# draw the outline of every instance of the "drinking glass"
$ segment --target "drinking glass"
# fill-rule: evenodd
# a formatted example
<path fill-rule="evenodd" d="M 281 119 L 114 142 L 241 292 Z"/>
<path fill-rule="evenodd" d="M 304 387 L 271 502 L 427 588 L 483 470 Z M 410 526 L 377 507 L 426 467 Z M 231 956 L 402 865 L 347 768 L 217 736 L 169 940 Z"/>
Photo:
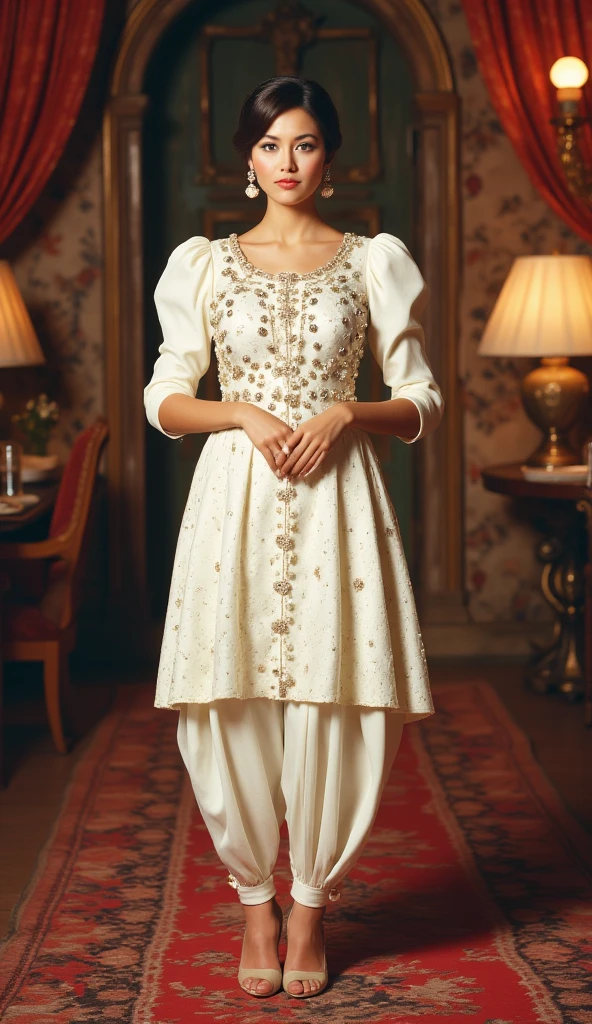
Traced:
<path fill-rule="evenodd" d="M 13 497 L 22 493 L 21 475 L 22 457 L 22 447 L 17 441 L 0 441 L 0 497 Z"/>

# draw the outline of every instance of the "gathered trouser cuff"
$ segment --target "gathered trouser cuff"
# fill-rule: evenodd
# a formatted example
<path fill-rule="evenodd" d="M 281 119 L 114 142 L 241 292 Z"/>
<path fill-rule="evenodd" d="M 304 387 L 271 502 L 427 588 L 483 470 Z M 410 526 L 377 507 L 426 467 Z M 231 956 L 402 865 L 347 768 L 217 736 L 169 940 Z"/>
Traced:
<path fill-rule="evenodd" d="M 384 709 L 261 698 L 226 698 L 203 704 L 182 703 L 178 722 L 178 741 L 202 817 L 241 904 L 256 905 L 269 901 L 277 894 L 272 876 L 277 859 L 282 824 L 285 819 L 290 840 L 291 894 L 295 901 L 310 908 L 322 907 L 340 898 L 340 882 L 348 876 L 366 843 L 404 729 L 404 716 Z"/>
<path fill-rule="evenodd" d="M 264 903 L 272 899 L 276 894 L 276 890 L 272 874 L 262 883 L 255 885 L 242 885 L 232 873 L 228 877 L 228 882 L 232 887 L 236 889 L 240 902 L 245 905 L 256 905 Z"/>
<path fill-rule="evenodd" d="M 297 878 L 293 878 L 290 894 L 297 902 L 306 906 L 315 908 L 324 906 L 331 902 L 338 900 L 341 896 L 340 888 L 334 887 L 319 888 L 311 886 L 304 883 Z"/>

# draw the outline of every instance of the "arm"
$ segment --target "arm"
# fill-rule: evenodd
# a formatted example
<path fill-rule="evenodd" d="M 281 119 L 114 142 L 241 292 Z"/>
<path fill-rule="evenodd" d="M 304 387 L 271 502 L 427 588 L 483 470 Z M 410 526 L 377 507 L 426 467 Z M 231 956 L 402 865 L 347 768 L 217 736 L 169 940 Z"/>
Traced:
<path fill-rule="evenodd" d="M 434 430 L 440 424 L 445 404 L 439 387 L 435 380 L 425 352 L 425 339 L 420 319 L 428 299 L 428 289 L 418 268 L 404 244 L 392 235 L 384 232 L 369 241 L 366 269 L 366 287 L 369 304 L 368 344 L 382 371 L 385 384 L 391 388 L 391 399 L 379 402 L 351 403 L 353 424 L 372 431 L 397 435 L 405 443 L 412 443 Z"/>
<path fill-rule="evenodd" d="M 383 401 L 367 402 L 343 403 L 351 409 L 351 425 L 374 433 L 395 435 L 410 443 L 418 438 L 421 428 L 421 419 L 418 407 L 413 401 L 405 398 L 396 398 Z"/>
<path fill-rule="evenodd" d="M 184 394 L 176 393 L 164 397 L 158 409 L 158 418 L 164 433 L 175 438 L 190 433 L 211 432 L 240 426 L 239 402 L 224 402 L 194 398 Z"/>
<path fill-rule="evenodd" d="M 213 269 L 210 241 L 203 236 L 194 236 L 177 247 L 172 253 L 155 289 L 154 298 L 163 336 L 152 377 L 144 390 L 144 401 L 147 418 L 151 425 L 167 436 L 177 439 L 188 433 L 218 430 L 234 425 L 235 410 L 224 406 L 233 404 L 195 398 L 200 379 L 204 376 L 210 366 L 212 337 L 208 311 L 213 297 Z"/>

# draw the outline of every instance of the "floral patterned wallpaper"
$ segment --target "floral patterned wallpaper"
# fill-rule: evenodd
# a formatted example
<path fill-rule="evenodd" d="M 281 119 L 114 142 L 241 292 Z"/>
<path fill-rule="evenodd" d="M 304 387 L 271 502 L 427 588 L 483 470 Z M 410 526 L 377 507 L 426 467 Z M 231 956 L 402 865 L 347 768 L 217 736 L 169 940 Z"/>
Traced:
<path fill-rule="evenodd" d="M 35 374 L 39 382 L 35 390 L 47 389 L 50 398 L 56 398 L 60 406 L 61 416 L 48 447 L 64 461 L 77 434 L 104 409 L 103 381 L 104 371 L 102 305 L 102 277 L 101 164 L 100 141 L 97 137 L 84 164 L 72 179 L 67 194 L 63 194 L 63 178 L 59 174 L 53 179 L 43 197 L 43 206 L 54 211 L 43 222 L 43 229 L 12 264 L 15 276 L 40 338 L 48 363 Z"/>
<path fill-rule="evenodd" d="M 482 329 L 515 255 L 526 253 L 592 251 L 557 218 L 531 185 L 497 119 L 478 70 L 462 6 L 457 0 L 426 0 L 451 54 L 458 91 L 462 99 L 462 199 L 464 240 L 461 312 L 460 363 L 465 409 L 466 532 L 469 609 L 473 621 L 487 622 L 548 620 L 551 616 L 539 588 L 540 569 L 533 550 L 538 535 L 528 520 L 518 520 L 509 499 L 485 491 L 480 480 L 481 466 L 525 457 L 537 443 L 538 432 L 523 413 L 518 390 L 520 376 L 535 362 L 483 359 L 476 354 Z M 104 408 L 103 373 L 101 174 L 100 139 L 98 135 L 66 196 L 54 196 L 55 210 L 33 241 L 20 253 L 13 267 L 30 311 L 37 310 L 46 329 L 42 341 L 59 372 L 63 417 L 50 448 L 64 458 L 77 432 Z"/>

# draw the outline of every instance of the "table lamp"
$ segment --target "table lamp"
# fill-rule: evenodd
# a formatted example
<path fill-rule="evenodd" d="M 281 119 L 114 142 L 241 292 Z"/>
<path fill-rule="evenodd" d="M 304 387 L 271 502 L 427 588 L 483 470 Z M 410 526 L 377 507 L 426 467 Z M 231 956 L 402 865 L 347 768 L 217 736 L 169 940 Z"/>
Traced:
<path fill-rule="evenodd" d="M 589 382 L 585 374 L 569 364 L 569 357 L 592 355 L 592 260 L 589 256 L 553 254 L 516 257 L 495 304 L 478 348 L 478 355 L 501 357 L 539 357 L 542 363 L 523 377 L 520 387 L 523 404 L 527 415 L 544 434 L 542 442 L 525 461 L 525 465 L 550 468 L 581 463 L 581 456 L 569 442 L 567 435 L 580 414 L 589 391 Z"/>
<path fill-rule="evenodd" d="M 0 261 L 0 368 L 45 364 L 45 358 L 10 265 L 7 261 Z M 0 391 L 0 409 L 4 403 L 4 398 Z"/>

